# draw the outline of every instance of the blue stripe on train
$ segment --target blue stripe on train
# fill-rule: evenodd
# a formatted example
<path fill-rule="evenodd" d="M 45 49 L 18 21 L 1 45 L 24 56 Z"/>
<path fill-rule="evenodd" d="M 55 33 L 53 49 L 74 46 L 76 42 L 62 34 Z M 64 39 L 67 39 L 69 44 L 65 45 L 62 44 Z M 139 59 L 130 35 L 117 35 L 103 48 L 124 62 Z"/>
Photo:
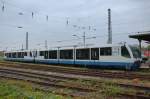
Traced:
<path fill-rule="evenodd" d="M 81 65 L 85 67 L 86 65 L 86 67 L 95 68 L 107 68 L 122 69 L 131 69 L 133 70 L 138 69 L 140 64 L 138 64 L 131 62 L 108 62 L 94 61 L 81 61 L 75 60 L 77 61 L 69 60 L 35 60 L 36 63 L 40 63 L 51 64 L 59 64 L 57 63 L 61 64 L 76 65 Z M 29 62 L 33 62 L 33 59 L 8 59 L 6 60 L 18 61 Z"/>

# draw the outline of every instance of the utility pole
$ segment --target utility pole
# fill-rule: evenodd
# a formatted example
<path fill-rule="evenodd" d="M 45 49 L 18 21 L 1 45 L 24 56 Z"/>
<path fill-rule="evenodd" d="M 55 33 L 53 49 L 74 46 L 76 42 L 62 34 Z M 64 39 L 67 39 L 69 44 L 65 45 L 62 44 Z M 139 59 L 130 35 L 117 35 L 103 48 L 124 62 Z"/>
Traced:
<path fill-rule="evenodd" d="M 112 44 L 112 26 L 111 23 L 112 25 L 111 20 L 111 9 L 108 9 L 108 39 L 107 43 L 110 44 Z"/>
<path fill-rule="evenodd" d="M 85 33 L 84 31 L 83 35 L 83 39 L 84 49 L 85 47 L 85 36 L 86 38 Z"/>
<path fill-rule="evenodd" d="M 28 32 L 26 32 L 26 50 L 28 50 Z"/>
<path fill-rule="evenodd" d="M 21 50 L 23 51 L 24 50 L 23 45 L 22 43 L 22 47 Z"/>
<path fill-rule="evenodd" d="M 45 49 L 48 49 L 47 40 L 45 40 Z"/>

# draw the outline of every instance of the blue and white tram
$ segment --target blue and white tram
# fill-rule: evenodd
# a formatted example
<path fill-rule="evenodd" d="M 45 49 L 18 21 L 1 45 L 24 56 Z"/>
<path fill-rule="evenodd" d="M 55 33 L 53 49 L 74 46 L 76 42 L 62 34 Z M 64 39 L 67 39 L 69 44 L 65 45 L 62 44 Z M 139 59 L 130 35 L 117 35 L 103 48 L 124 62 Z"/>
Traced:
<path fill-rule="evenodd" d="M 140 51 L 136 47 L 120 44 L 115 44 L 117 45 L 112 44 L 108 44 L 100 47 L 77 48 L 79 47 L 73 48 L 63 49 L 61 48 L 53 50 L 42 50 L 36 51 L 38 50 L 26 51 L 17 51 L 5 52 L 5 56 L 4 54 L 5 60 L 13 61 L 32 62 L 40 63 L 53 64 L 61 64 L 78 65 L 95 68 L 105 68 L 118 69 L 122 69 L 135 70 L 139 68 L 141 60 L 140 55 Z"/>

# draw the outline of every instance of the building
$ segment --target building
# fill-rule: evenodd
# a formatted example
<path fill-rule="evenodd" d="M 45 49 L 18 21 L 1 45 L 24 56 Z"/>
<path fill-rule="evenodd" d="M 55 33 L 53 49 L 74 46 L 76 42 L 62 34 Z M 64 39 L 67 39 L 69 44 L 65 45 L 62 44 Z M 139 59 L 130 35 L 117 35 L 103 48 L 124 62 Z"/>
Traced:
<path fill-rule="evenodd" d="M 150 57 L 150 50 L 144 50 L 143 53 L 145 57 Z"/>

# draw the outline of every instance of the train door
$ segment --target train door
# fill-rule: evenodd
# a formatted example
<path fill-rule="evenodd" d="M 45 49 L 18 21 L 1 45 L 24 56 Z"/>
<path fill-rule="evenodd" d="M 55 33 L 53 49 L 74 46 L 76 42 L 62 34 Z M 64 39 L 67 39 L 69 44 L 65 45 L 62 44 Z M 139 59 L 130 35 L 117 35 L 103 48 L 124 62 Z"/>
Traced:
<path fill-rule="evenodd" d="M 49 54 L 48 51 L 45 51 L 45 53 L 44 58 L 47 59 L 49 58 Z"/>
<path fill-rule="evenodd" d="M 34 58 L 38 57 L 37 56 L 37 51 L 33 51 L 32 53 Z"/>
<path fill-rule="evenodd" d="M 32 53 L 33 59 L 34 64 L 35 63 L 35 59 L 37 56 L 37 51 L 33 51 Z"/>
<path fill-rule="evenodd" d="M 99 60 L 99 48 L 91 48 L 91 60 Z"/>

